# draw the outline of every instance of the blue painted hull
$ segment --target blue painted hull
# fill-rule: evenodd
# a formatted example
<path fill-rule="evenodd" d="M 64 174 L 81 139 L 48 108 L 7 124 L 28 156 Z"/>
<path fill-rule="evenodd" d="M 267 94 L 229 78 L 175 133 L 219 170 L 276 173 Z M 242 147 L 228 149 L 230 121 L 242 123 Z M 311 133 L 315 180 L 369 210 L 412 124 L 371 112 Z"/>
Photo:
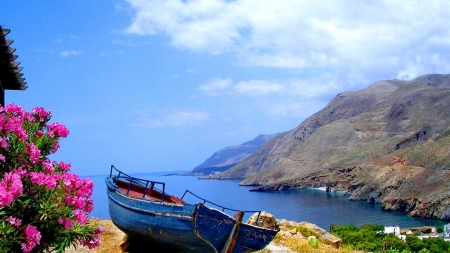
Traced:
<path fill-rule="evenodd" d="M 223 249 L 236 223 L 236 220 L 230 216 L 216 209 L 210 208 L 202 204 L 198 204 L 197 207 L 194 218 L 194 226 L 199 236 L 214 245 L 215 249 Z M 278 231 L 255 226 L 243 223 L 238 226 L 239 227 L 232 253 L 236 253 L 251 252 L 263 249 L 263 248 L 269 244 L 276 235 Z"/>
<path fill-rule="evenodd" d="M 173 248 L 183 252 L 217 252 L 215 248 L 209 243 L 198 237 L 194 232 L 193 222 L 192 218 L 195 211 L 195 205 L 187 204 L 167 204 L 160 202 L 143 199 L 132 198 L 120 192 L 111 178 L 107 178 L 106 181 L 110 215 L 111 219 L 116 226 L 130 237 L 131 241 L 148 242 L 150 248 L 152 244 L 170 245 Z"/>
<path fill-rule="evenodd" d="M 110 176 L 106 178 L 109 211 L 112 222 L 130 238 L 131 244 L 138 243 L 147 247 L 149 251 L 156 251 L 162 247 L 165 252 L 199 252 L 203 253 L 216 252 L 239 253 L 255 251 L 264 248 L 276 235 L 277 231 L 241 223 L 244 212 L 238 211 L 241 215 L 240 219 L 236 219 L 216 209 L 210 208 L 202 204 L 193 205 L 184 202 L 183 200 L 165 193 L 165 183 L 152 181 L 131 177 L 119 171 L 112 166 Z M 162 185 L 162 191 L 154 188 L 155 184 Z M 112 176 L 113 169 L 117 170 L 118 175 Z M 203 199 L 204 202 L 209 202 Z"/>

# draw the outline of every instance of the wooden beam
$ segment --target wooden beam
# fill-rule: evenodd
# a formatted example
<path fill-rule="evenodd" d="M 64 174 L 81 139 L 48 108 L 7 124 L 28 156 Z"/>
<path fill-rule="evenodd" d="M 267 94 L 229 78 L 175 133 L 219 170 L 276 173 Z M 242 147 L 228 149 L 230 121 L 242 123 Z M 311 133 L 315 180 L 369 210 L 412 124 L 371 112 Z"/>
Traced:
<path fill-rule="evenodd" d="M 236 218 L 236 223 L 235 223 L 231 232 L 221 253 L 232 253 L 234 248 L 242 221 L 245 214 L 245 212 L 243 211 L 237 211 L 235 216 Z"/>

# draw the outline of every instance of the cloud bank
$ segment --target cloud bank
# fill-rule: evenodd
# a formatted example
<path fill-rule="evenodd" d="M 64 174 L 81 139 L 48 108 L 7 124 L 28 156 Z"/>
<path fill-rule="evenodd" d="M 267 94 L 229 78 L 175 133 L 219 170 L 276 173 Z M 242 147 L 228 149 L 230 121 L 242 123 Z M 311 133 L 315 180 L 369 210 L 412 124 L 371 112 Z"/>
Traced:
<path fill-rule="evenodd" d="M 242 65 L 303 69 L 323 69 L 334 72 L 339 72 L 341 76 L 364 79 L 371 79 L 382 76 L 410 79 L 421 74 L 439 72 L 450 72 L 450 63 L 446 56 L 450 53 L 450 32 L 448 25 L 450 1 L 351 1 L 343 0 L 318 2 L 310 0 L 301 1 L 251 0 L 224 1 L 220 0 L 194 0 L 190 1 L 170 0 L 127 0 L 134 11 L 134 17 L 131 25 L 127 28 L 127 32 L 142 35 L 165 34 L 169 36 L 173 45 L 182 49 L 218 54 L 229 52 L 234 53 Z"/>

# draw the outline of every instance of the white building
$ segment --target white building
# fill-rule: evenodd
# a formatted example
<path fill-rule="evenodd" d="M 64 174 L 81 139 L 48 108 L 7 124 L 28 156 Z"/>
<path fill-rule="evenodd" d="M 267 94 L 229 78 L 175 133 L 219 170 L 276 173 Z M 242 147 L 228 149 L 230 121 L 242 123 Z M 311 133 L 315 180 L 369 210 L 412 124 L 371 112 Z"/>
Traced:
<path fill-rule="evenodd" d="M 400 232 L 400 227 L 398 226 L 393 226 L 389 227 L 385 227 L 384 232 L 386 234 L 393 234 L 404 241 L 406 241 L 406 235 L 401 235 Z"/>
<path fill-rule="evenodd" d="M 450 236 L 450 224 L 446 224 L 448 225 L 444 225 L 444 229 L 443 234 L 444 238 L 449 238 Z"/>
<path fill-rule="evenodd" d="M 387 234 L 393 234 L 398 236 L 399 234 L 400 236 L 400 227 L 398 226 L 391 226 L 389 227 L 385 227 L 384 229 L 384 233 Z"/>

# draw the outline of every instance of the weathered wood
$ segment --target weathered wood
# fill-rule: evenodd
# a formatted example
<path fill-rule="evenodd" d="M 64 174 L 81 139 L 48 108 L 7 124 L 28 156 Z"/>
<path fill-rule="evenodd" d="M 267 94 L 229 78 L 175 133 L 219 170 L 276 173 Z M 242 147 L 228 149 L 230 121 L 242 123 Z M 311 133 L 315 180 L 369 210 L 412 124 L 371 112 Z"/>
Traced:
<path fill-rule="evenodd" d="M 236 219 L 236 223 L 235 223 L 228 239 L 227 240 L 225 245 L 222 251 L 222 253 L 232 253 L 234 248 L 239 231 L 242 220 L 245 214 L 245 212 L 241 211 L 237 211 L 236 216 L 235 214 Z"/>

